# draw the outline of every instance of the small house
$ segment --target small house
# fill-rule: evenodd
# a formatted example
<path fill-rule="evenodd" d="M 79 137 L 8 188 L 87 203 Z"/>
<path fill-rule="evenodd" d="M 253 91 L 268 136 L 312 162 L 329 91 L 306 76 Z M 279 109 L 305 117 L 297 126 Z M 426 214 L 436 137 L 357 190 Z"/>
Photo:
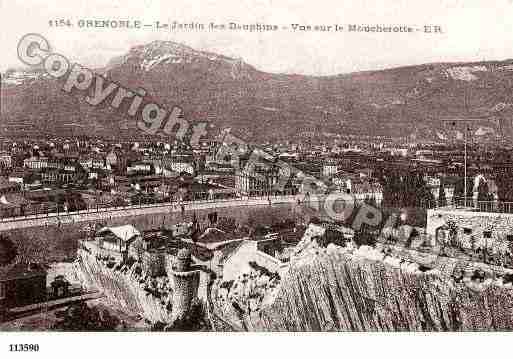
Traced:
<path fill-rule="evenodd" d="M 46 283 L 47 271 L 43 266 L 31 263 L 19 263 L 0 273 L 0 304 L 6 308 L 18 307 L 32 304 L 44 301 L 47 295 L 46 288 Z"/>
<path fill-rule="evenodd" d="M 68 296 L 70 292 L 70 288 L 71 284 L 66 279 L 63 275 L 57 275 L 51 283 L 52 292 L 52 296 L 55 298 L 59 298 Z"/>
<path fill-rule="evenodd" d="M 124 254 L 128 252 L 129 246 L 135 239 L 141 235 L 137 229 L 131 225 L 121 225 L 123 226 L 109 227 L 105 227 L 99 230 L 97 233 L 98 246 L 103 249 L 114 252 Z"/>

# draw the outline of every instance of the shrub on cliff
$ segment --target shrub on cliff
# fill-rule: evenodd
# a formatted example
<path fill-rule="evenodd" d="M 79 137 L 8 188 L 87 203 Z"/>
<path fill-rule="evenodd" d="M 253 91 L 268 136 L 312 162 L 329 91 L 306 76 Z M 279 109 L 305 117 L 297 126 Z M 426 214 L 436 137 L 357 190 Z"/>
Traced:
<path fill-rule="evenodd" d="M 16 257 L 18 253 L 16 246 L 9 238 L 2 236 L 0 238 L 0 266 L 4 266 L 12 263 Z"/>
<path fill-rule="evenodd" d="M 200 300 L 196 300 L 192 303 L 188 312 L 184 318 L 179 318 L 176 320 L 165 329 L 167 331 L 200 331 L 211 330 L 210 325 L 207 319 L 205 310 L 203 304 Z"/>
<path fill-rule="evenodd" d="M 65 310 L 57 313 L 56 316 L 61 319 L 53 325 L 52 329 L 67 331 L 112 331 L 117 329 L 120 324 L 120 320 L 116 317 L 110 314 L 108 310 L 100 310 L 95 307 L 89 307 L 84 301 L 70 306 Z"/>

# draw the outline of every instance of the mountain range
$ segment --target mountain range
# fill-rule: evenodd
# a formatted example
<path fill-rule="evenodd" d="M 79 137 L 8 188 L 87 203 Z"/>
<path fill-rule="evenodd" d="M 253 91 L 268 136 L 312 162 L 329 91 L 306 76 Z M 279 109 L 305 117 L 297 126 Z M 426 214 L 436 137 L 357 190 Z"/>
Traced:
<path fill-rule="evenodd" d="M 184 109 L 185 118 L 192 121 L 210 121 L 216 129 L 231 128 L 234 133 L 249 141 L 268 141 L 298 140 L 313 136 L 327 137 L 350 135 L 358 137 L 371 137 L 380 136 L 409 138 L 418 141 L 448 141 L 461 139 L 460 119 L 473 119 L 472 137 L 485 141 L 509 140 L 512 134 L 511 121 L 513 113 L 513 60 L 467 63 L 436 63 L 320 77 L 295 74 L 276 74 L 263 72 L 239 59 L 193 49 L 185 45 L 167 41 L 156 41 L 145 45 L 133 47 L 125 55 L 114 58 L 105 67 L 94 70 L 109 79 L 131 89 L 144 88 L 151 99 L 169 109 L 177 105 Z M 138 128 L 123 113 L 106 106 L 91 106 L 84 101 L 85 94 L 78 92 L 70 94 L 61 90 L 62 82 L 51 78 L 40 70 L 26 69 L 11 69 L 2 76 L 0 135 L 95 135 L 109 137 L 137 135 Z"/>

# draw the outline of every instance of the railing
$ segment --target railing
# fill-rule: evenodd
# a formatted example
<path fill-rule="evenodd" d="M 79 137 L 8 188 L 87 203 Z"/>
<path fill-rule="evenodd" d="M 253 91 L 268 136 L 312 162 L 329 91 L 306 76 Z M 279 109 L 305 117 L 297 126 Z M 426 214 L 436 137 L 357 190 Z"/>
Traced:
<path fill-rule="evenodd" d="M 151 198 L 141 199 L 137 204 L 115 205 L 108 203 L 98 203 L 81 210 L 67 211 L 59 210 L 52 212 L 47 210 L 39 212 L 36 208 L 35 213 L 29 213 L 17 215 L 11 215 L 5 216 L 5 211 L 0 214 L 0 222 L 6 222 L 55 217 L 60 218 L 80 214 L 111 212 L 139 209 L 161 207 L 170 207 L 180 211 L 182 205 L 186 210 L 188 206 L 195 205 L 221 203 L 238 202 L 242 205 L 244 202 L 255 201 L 268 201 L 269 203 L 283 201 L 289 201 L 295 199 L 297 194 L 294 192 L 271 193 L 263 191 L 256 191 L 250 195 L 231 197 L 217 198 L 207 193 L 196 193 L 191 199 L 182 201 L 170 201 L 164 202 L 155 198 Z"/>
<path fill-rule="evenodd" d="M 513 202 L 499 201 L 478 201 L 471 198 L 463 199 L 465 198 L 456 198 L 446 203 L 437 203 L 436 200 L 431 208 L 435 208 L 448 207 L 459 209 L 466 209 L 471 211 L 480 212 L 505 213 L 513 214 Z"/>

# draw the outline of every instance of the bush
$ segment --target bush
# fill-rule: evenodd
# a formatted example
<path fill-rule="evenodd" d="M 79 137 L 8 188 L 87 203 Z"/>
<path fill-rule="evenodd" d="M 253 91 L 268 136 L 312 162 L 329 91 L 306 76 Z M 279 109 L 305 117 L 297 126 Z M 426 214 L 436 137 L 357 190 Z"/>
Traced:
<path fill-rule="evenodd" d="M 129 268 L 131 268 L 137 261 L 136 259 L 130 256 L 131 257 L 129 257 L 125 260 L 124 265 L 125 265 Z"/>
<path fill-rule="evenodd" d="M 204 307 L 200 300 L 195 300 L 191 305 L 190 309 L 184 318 L 180 318 L 176 320 L 171 325 L 166 328 L 167 331 L 193 331 L 210 330 L 210 324 L 206 319 L 206 315 Z"/>
<path fill-rule="evenodd" d="M 89 307 L 86 303 L 82 302 L 70 306 L 65 310 L 57 313 L 57 317 L 62 319 L 53 325 L 52 329 L 68 331 L 115 331 L 120 324 L 120 320 L 111 314 L 105 309 L 100 311 L 99 309 Z"/>
<path fill-rule="evenodd" d="M 232 286 L 234 282 L 234 280 L 229 280 L 231 281 L 223 281 L 219 287 L 225 289 L 229 290 Z"/>
<path fill-rule="evenodd" d="M 265 267 L 258 265 L 255 261 L 251 261 L 248 263 L 251 268 L 259 272 L 264 275 L 268 276 L 271 279 L 276 278 L 280 281 L 280 277 L 278 273 L 274 272 L 272 272 Z"/>
<path fill-rule="evenodd" d="M 0 266 L 4 266 L 12 263 L 16 257 L 18 253 L 16 245 L 9 238 L 5 237 L 1 236 L 3 237 L 0 237 Z"/>

